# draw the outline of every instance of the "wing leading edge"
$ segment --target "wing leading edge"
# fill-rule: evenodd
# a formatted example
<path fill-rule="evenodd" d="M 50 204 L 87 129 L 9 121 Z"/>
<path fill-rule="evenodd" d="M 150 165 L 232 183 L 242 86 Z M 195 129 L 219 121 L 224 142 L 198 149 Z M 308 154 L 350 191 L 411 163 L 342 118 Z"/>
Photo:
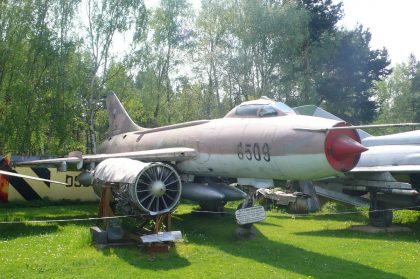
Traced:
<path fill-rule="evenodd" d="M 181 161 L 193 158 L 197 156 L 196 150 L 191 148 L 178 148 L 167 148 L 150 150 L 140 151 L 127 152 L 104 154 L 85 155 L 77 156 L 72 156 L 60 158 L 18 162 L 15 163 L 16 166 L 33 166 L 48 165 L 56 167 L 59 167 L 66 164 L 76 164 L 79 170 L 82 167 L 83 163 L 99 162 L 111 158 L 127 158 L 135 160 L 139 160 L 147 162 L 154 161 Z"/>

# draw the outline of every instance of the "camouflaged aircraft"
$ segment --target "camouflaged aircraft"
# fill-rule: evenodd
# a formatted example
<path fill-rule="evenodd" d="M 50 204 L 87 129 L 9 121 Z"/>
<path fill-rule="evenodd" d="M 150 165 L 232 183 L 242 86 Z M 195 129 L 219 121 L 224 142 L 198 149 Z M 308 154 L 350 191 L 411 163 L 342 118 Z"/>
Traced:
<path fill-rule="evenodd" d="M 219 210 L 227 201 L 243 199 L 250 196 L 231 184 L 262 188 L 273 187 L 276 181 L 295 180 L 313 180 L 339 176 L 357 166 L 361 153 L 367 150 L 360 142 L 359 134 L 344 121 L 296 114 L 294 110 L 282 103 L 264 99 L 243 103 L 230 111 L 224 118 L 211 120 L 201 120 L 155 128 L 143 128 L 133 122 L 116 96 L 112 92 L 107 98 L 110 130 L 109 135 L 100 146 L 98 155 L 83 155 L 79 152 L 71 152 L 67 157 L 23 162 L 15 164 L 21 166 L 54 166 L 63 171 L 70 169 L 83 170 L 77 179 L 84 185 L 92 184 L 99 195 L 104 184 L 111 184 L 114 197 L 118 207 L 129 213 L 139 212 L 153 216 L 173 211 L 182 198 L 198 202 L 206 209 Z M 244 206 L 250 203 L 248 198 Z"/>

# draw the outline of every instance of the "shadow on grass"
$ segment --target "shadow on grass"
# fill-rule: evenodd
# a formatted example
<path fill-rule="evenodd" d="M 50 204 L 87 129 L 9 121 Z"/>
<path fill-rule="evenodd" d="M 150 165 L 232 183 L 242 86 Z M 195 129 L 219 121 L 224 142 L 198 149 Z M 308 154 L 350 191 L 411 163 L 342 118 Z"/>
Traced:
<path fill-rule="evenodd" d="M 257 230 L 256 239 L 249 241 L 243 241 L 237 240 L 234 234 L 236 226 L 232 221 L 226 220 L 225 222 L 215 221 L 211 221 L 201 222 L 187 213 L 179 226 L 183 228 L 186 232 L 190 232 L 188 239 L 190 243 L 216 247 L 220 250 L 237 257 L 252 259 L 259 262 L 306 276 L 311 276 L 317 278 L 336 278 L 339 276 L 348 278 L 356 276 L 358 278 L 405 278 L 399 275 L 387 272 L 355 262 L 306 250 L 289 244 L 270 240 L 263 235 Z"/>
<path fill-rule="evenodd" d="M 338 214 L 336 213 L 316 213 L 305 215 L 294 214 L 274 215 L 269 215 L 270 218 L 281 219 L 291 219 L 293 218 L 301 220 L 308 220 L 331 221 L 349 221 L 361 223 L 366 223 L 368 222 L 368 218 L 361 213 L 357 212 L 359 213 L 348 213 L 350 214 L 342 213 Z"/>
<path fill-rule="evenodd" d="M 41 235 L 53 233 L 58 230 L 58 224 L 50 224 L 44 225 L 46 224 L 40 225 L 41 224 L 33 225 L 22 223 L 20 224 L 4 224 L 0 225 L 0 240 L 9 240 L 22 237 Z"/>
<path fill-rule="evenodd" d="M 70 200 L 64 199 L 52 201 L 45 198 L 41 200 L 25 201 L 16 201 L 4 202 L 0 202 L 0 209 L 20 209 L 29 208 L 52 207 L 65 207 L 69 208 L 76 207 L 78 208 L 83 207 L 97 207 L 99 201 L 94 202 L 90 201 Z"/>
<path fill-rule="evenodd" d="M 95 207 L 89 204 L 79 204 L 81 205 L 59 206 L 55 205 L 51 206 L 27 207 L 19 207 L 5 208 L 1 210 L 0 215 L 0 219 L 4 219 L 10 216 L 17 217 L 24 217 L 28 219 L 34 219 L 41 218 L 46 216 L 48 217 L 55 216 L 59 219 L 64 216 L 69 216 L 74 215 L 76 216 L 83 215 L 91 217 L 97 213 L 97 206 Z"/>
<path fill-rule="evenodd" d="M 315 231 L 301 232 L 295 233 L 295 235 L 302 236 L 310 236 L 330 238 L 344 238 L 355 239 L 353 238 L 363 239 L 382 240 L 391 241 L 418 242 L 420 238 L 420 235 L 412 232 L 387 233 L 371 233 L 355 231 L 351 231 L 347 229 L 337 230 L 327 230 Z"/>
<path fill-rule="evenodd" d="M 277 224 L 269 223 L 265 221 L 261 221 L 263 222 L 259 222 L 258 225 L 260 226 L 275 227 L 280 228 L 284 226 L 282 226 Z"/>
<path fill-rule="evenodd" d="M 146 269 L 155 271 L 164 270 L 170 270 L 183 268 L 192 264 L 187 259 L 179 255 L 175 246 L 170 248 L 169 252 L 157 253 L 148 253 L 144 247 L 138 247 L 137 244 L 133 244 L 133 245 L 100 249 L 101 253 L 105 256 L 116 256 L 122 260 L 135 267 L 141 269 Z M 132 230 L 136 231 L 136 227 L 140 221 L 133 218 L 129 218 L 123 220 L 122 227 L 128 231 Z M 172 221 L 180 222 L 179 218 L 175 217 Z M 215 218 L 221 218 L 220 216 Z"/>
<path fill-rule="evenodd" d="M 168 253 L 158 254 L 146 254 L 142 248 L 118 248 L 110 250 L 111 249 L 104 249 L 102 253 L 106 256 L 115 255 L 117 256 L 131 265 L 140 269 L 145 269 L 157 271 L 162 270 L 171 270 L 176 269 L 183 268 L 191 264 L 187 259 L 180 256 L 176 251 L 176 247 L 172 247 Z"/>
<path fill-rule="evenodd" d="M 95 221 L 79 221 L 57 222 L 53 222 L 56 220 L 83 219 L 92 216 L 87 214 L 77 215 L 61 215 L 38 218 L 31 218 L 31 214 L 21 214 L 21 215 L 9 218 L 4 218 L 0 221 L 17 221 L 22 220 L 23 222 L 26 220 L 35 220 L 44 221 L 46 222 L 26 223 L 4 224 L 0 224 L 0 240 L 9 240 L 21 237 L 30 236 L 34 236 L 48 234 L 56 232 L 59 228 L 59 226 L 66 226 L 71 225 L 84 226 L 87 228 L 95 224 Z"/>
<path fill-rule="evenodd" d="M 369 224 L 369 219 L 367 213 L 361 212 L 354 213 L 338 212 L 337 213 L 333 212 L 334 213 L 315 213 L 307 215 L 302 216 L 290 214 L 276 215 L 268 215 L 268 217 L 276 219 L 282 219 L 286 220 L 288 219 L 307 220 L 328 221 L 351 222 L 363 224 Z M 395 225 L 408 226 L 414 230 L 412 231 L 420 231 L 420 216 L 404 216 L 404 215 L 404 212 L 398 211 L 394 211 L 394 215 L 393 224 Z M 405 212 L 405 214 L 414 214 L 417 212 L 411 211 Z"/>

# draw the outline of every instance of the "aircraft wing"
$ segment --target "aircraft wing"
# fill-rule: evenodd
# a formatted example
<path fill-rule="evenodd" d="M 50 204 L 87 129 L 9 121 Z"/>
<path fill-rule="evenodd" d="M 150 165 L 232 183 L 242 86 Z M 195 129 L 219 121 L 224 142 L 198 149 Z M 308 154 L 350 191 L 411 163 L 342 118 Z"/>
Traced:
<path fill-rule="evenodd" d="M 295 128 L 294 130 L 310 131 L 317 132 L 324 132 L 338 130 L 353 130 L 371 128 L 379 128 L 400 127 L 407 127 L 420 126 L 420 123 L 398 123 L 396 124 L 380 124 L 364 125 L 335 127 L 318 129 L 316 127 L 315 129 L 311 128 Z"/>
<path fill-rule="evenodd" d="M 82 168 L 83 163 L 98 162 L 111 158 L 127 158 L 144 161 L 183 161 L 195 157 L 197 154 L 196 149 L 188 148 L 176 147 L 178 148 L 167 148 L 150 150 L 127 152 L 103 154 L 85 155 L 81 155 L 81 153 L 75 152 L 71 152 L 68 157 L 49 159 L 19 162 L 14 163 L 17 166 L 30 166 L 51 165 L 57 167 L 68 164 L 76 164 L 78 169 Z"/>
<path fill-rule="evenodd" d="M 420 172 L 420 165 L 398 165 L 394 166 L 390 165 L 391 166 L 372 166 L 356 167 L 349 172 L 352 173 L 358 173 L 377 172 L 405 172 Z"/>
<path fill-rule="evenodd" d="M 14 177 L 18 177 L 28 179 L 39 181 L 41 181 L 58 184 L 64 185 L 68 185 L 67 184 L 62 182 L 45 179 L 30 176 L 16 173 L 15 172 L 11 172 L 0 170 L 0 175 L 10 176 Z"/>
<path fill-rule="evenodd" d="M 111 158 L 128 158 L 136 160 L 147 161 L 181 161 L 193 158 L 197 155 L 196 150 L 191 148 L 165 148 L 161 149 L 158 149 L 142 151 L 127 152 L 119 153 L 104 154 L 88 155 L 83 156 L 83 161 L 88 162 L 96 162 Z"/>
<path fill-rule="evenodd" d="M 374 173 L 381 172 L 396 172 L 403 173 L 420 172 L 420 145 L 412 144 L 396 144 L 394 145 L 389 145 L 369 146 L 369 150 L 363 153 L 356 167 L 349 172 L 354 173 L 363 173 L 370 172 Z"/>

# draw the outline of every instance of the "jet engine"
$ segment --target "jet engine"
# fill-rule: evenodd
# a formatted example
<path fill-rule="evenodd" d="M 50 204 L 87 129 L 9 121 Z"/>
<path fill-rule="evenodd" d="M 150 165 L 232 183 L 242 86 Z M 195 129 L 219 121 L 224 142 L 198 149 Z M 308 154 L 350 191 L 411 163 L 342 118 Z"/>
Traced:
<path fill-rule="evenodd" d="M 105 160 L 98 164 L 94 171 L 94 181 L 93 186 L 97 194 L 101 192 L 104 186 L 110 185 L 112 190 L 117 209 L 129 214 L 145 214 L 153 216 L 170 212 L 174 210 L 178 204 L 181 196 L 182 186 L 180 177 L 174 168 L 170 165 L 158 162 L 150 163 L 145 163 L 131 159 L 121 158 L 114 158 Z"/>

